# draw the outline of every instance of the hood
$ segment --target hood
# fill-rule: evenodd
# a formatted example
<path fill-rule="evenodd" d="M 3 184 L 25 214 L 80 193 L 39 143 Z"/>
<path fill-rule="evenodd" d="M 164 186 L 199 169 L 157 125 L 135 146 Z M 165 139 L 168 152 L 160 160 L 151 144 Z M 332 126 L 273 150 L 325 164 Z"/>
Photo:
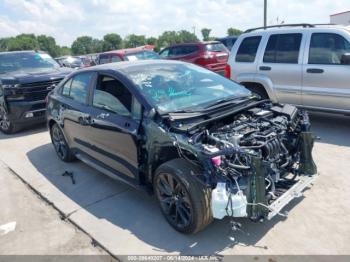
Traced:
<path fill-rule="evenodd" d="M 63 68 L 53 68 L 49 70 L 42 72 L 15 72 L 3 74 L 0 75 L 0 78 L 1 84 L 11 85 L 20 84 L 24 84 L 36 82 L 48 81 L 63 78 L 75 70 L 69 68 L 65 68 L 61 67 Z"/>

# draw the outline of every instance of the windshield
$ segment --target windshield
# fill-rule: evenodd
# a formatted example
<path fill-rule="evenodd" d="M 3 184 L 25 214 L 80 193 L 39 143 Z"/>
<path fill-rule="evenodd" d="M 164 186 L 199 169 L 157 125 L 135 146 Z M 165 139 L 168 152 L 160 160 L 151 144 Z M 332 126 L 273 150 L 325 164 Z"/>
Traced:
<path fill-rule="evenodd" d="M 152 51 L 142 51 L 140 52 L 127 54 L 125 57 L 127 61 L 143 60 L 154 59 L 160 59 L 160 56 L 156 53 Z"/>
<path fill-rule="evenodd" d="M 212 52 L 228 52 L 228 51 L 224 44 L 220 43 L 213 43 L 209 44 L 206 44 L 206 50 Z"/>
<path fill-rule="evenodd" d="M 8 53 L 0 54 L 0 74 L 8 73 L 13 72 L 25 72 L 42 71 L 46 71 L 55 68 L 59 67 L 58 63 L 50 56 L 44 53 L 26 52 L 21 53 Z"/>
<path fill-rule="evenodd" d="M 250 96 L 251 92 L 242 86 L 218 74 L 198 66 L 190 64 L 171 64 L 165 63 L 163 64 L 156 64 L 144 66 L 133 66 L 126 69 L 129 77 L 133 81 L 149 102 L 153 106 L 161 113 L 174 112 L 184 110 L 198 110 L 205 109 L 207 106 L 223 99 L 232 98 L 232 99 Z"/>

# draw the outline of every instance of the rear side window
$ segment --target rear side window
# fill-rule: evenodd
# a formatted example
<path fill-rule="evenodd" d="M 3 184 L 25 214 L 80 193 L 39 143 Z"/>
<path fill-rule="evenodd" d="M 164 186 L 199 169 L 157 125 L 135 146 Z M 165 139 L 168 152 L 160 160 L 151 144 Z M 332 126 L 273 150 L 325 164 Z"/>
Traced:
<path fill-rule="evenodd" d="M 75 76 L 73 78 L 66 82 L 66 83 L 63 87 L 62 91 L 62 95 L 66 96 L 72 99 L 81 103 L 85 104 L 87 99 L 88 93 L 89 85 L 91 81 L 93 74 L 92 72 L 85 72 L 87 73 L 82 73 Z"/>
<path fill-rule="evenodd" d="M 99 58 L 99 64 L 111 63 L 110 62 L 110 56 L 108 55 L 101 55 Z"/>
<path fill-rule="evenodd" d="M 111 62 L 113 63 L 114 62 L 119 62 L 123 60 L 117 55 L 113 55 L 111 58 Z"/>
<path fill-rule="evenodd" d="M 236 62 L 254 62 L 255 60 L 256 54 L 261 40 L 261 36 L 255 36 L 253 37 L 248 37 L 243 40 L 238 49 L 236 57 Z"/>
<path fill-rule="evenodd" d="M 264 55 L 263 62 L 268 63 L 286 63 L 297 64 L 298 62 L 299 53 L 302 36 L 302 34 L 274 34 L 276 35 L 271 35 L 268 41 Z"/>
<path fill-rule="evenodd" d="M 342 64 L 342 56 L 347 53 L 350 53 L 350 45 L 348 41 L 340 35 L 331 33 L 313 33 L 311 38 L 309 55 L 309 59 L 308 64 Z"/>
<path fill-rule="evenodd" d="M 228 51 L 226 47 L 225 48 L 224 44 L 220 43 L 214 43 L 212 44 L 207 44 L 206 46 L 206 50 L 212 52 L 226 52 Z"/>

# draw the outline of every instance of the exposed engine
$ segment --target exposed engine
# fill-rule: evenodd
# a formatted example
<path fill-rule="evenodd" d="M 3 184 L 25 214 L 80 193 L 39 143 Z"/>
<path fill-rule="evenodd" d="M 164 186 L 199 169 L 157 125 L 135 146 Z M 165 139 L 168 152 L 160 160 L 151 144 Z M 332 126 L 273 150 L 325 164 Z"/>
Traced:
<path fill-rule="evenodd" d="M 233 196 L 228 198 L 227 206 L 236 200 L 236 205 L 242 204 L 243 208 L 235 213 L 235 208 L 231 209 L 231 216 L 248 216 L 254 219 L 258 219 L 265 216 L 268 211 L 268 206 L 296 183 L 295 178 L 301 174 L 315 174 L 317 171 L 312 159 L 311 152 L 314 139 L 309 131 L 309 121 L 306 113 L 298 110 L 293 106 L 288 105 L 282 106 L 270 104 L 250 109 L 217 123 L 194 135 L 191 139 L 196 146 L 200 147 L 203 154 L 207 156 L 211 169 L 209 178 L 215 183 L 220 185 L 220 191 L 223 187 L 220 183 L 225 183 L 228 188 L 228 192 Z M 225 206 L 226 213 L 229 207 Z M 247 208 L 244 203 L 251 206 Z M 246 208 L 248 213 L 243 212 Z"/>

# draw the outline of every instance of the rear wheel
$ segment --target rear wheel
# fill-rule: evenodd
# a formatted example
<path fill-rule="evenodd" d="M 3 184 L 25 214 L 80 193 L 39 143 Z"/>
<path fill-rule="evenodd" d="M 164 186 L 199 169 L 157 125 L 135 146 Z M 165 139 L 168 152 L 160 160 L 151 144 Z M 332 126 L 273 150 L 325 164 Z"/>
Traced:
<path fill-rule="evenodd" d="M 200 172 L 199 168 L 182 159 L 175 159 L 161 165 L 156 171 L 154 179 L 154 189 L 163 214 L 171 226 L 183 233 L 195 233 L 205 228 L 212 220 L 212 216 L 210 202 L 211 191 L 200 183 L 194 176 Z"/>
<path fill-rule="evenodd" d="M 0 107 L 0 129 L 3 133 L 7 134 L 11 134 L 17 131 L 17 127 L 10 121 L 6 112 L 4 108 L 2 107 Z"/>
<path fill-rule="evenodd" d="M 73 160 L 74 156 L 71 151 L 65 139 L 62 131 L 60 127 L 59 127 L 57 123 L 53 124 L 50 130 L 51 138 L 53 144 L 56 152 L 58 156 L 62 161 L 69 162 Z"/>

